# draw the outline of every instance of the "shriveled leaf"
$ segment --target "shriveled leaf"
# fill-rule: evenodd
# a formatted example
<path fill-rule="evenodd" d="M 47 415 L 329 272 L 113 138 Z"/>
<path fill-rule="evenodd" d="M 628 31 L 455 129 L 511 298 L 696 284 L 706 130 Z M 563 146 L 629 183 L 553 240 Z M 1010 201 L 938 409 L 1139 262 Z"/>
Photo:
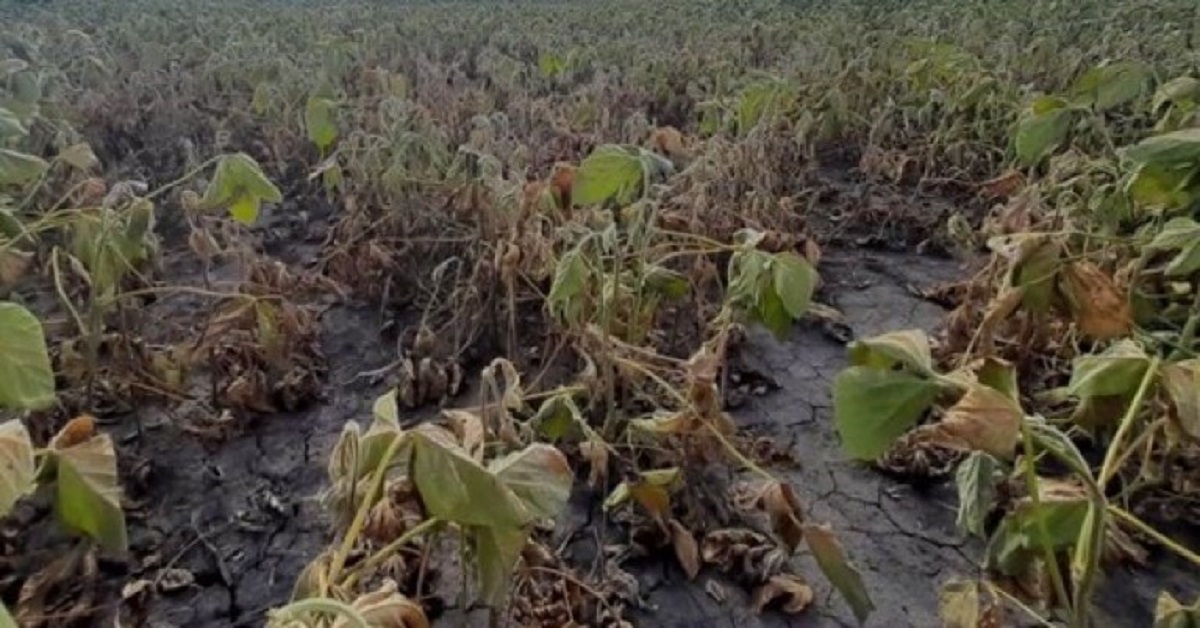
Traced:
<path fill-rule="evenodd" d="M 55 386 L 54 375 L 47 350 L 42 325 L 33 314 L 23 307 L 15 303 L 3 302 L 0 306 L 0 407 L 23 410 L 37 410 L 49 407 L 55 400 Z"/>
<path fill-rule="evenodd" d="M 124 515 L 120 503 L 120 488 L 115 449 L 107 434 L 98 434 L 86 442 L 70 447 L 53 450 L 57 465 L 57 492 L 55 505 L 59 520 L 67 528 L 87 536 L 108 551 L 120 553 L 128 549 Z"/>
<path fill-rule="evenodd" d="M 804 524 L 804 537 L 807 544 L 822 571 L 847 602 L 860 623 L 865 622 L 875 608 L 860 574 L 850 563 L 840 543 L 828 525 Z"/>
<path fill-rule="evenodd" d="M 1027 166 L 1035 165 L 1056 149 L 1066 140 L 1073 118 L 1073 112 L 1065 108 L 1056 108 L 1042 112 L 1029 112 L 1019 120 L 1015 142 L 1016 153 L 1021 162 Z"/>
<path fill-rule="evenodd" d="M 698 545 L 694 535 L 677 520 L 672 518 L 668 523 L 668 528 L 670 532 L 672 543 L 678 562 L 690 581 L 698 575 L 701 565 Z"/>
<path fill-rule="evenodd" d="M 79 142 L 68 147 L 59 153 L 58 158 L 78 170 L 85 172 L 90 172 L 101 164 L 89 144 L 85 142 Z"/>
<path fill-rule="evenodd" d="M 580 206 L 597 205 L 614 198 L 621 203 L 631 200 L 634 192 L 641 187 L 643 177 L 642 162 L 637 152 L 621 146 L 605 145 L 597 148 L 580 164 L 572 190 L 572 201 Z"/>
<path fill-rule="evenodd" d="M 982 614 L 980 606 L 978 584 L 974 581 L 967 581 L 954 579 L 943 584 L 939 592 L 939 614 L 943 624 L 943 628 L 979 628 Z"/>
<path fill-rule="evenodd" d="M 1200 439 L 1200 359 L 1193 358 L 1175 363 L 1164 365 L 1161 372 L 1163 385 L 1175 408 L 1174 416 L 1180 429 L 1193 439 Z"/>
<path fill-rule="evenodd" d="M 703 427 L 703 422 L 693 412 L 670 412 L 660 411 L 649 416 L 631 420 L 628 426 L 630 430 L 643 433 L 664 435 L 669 434 L 681 434 L 693 432 Z"/>
<path fill-rule="evenodd" d="M 1010 397 L 990 387 L 974 383 L 955 405 L 948 409 L 940 423 L 920 428 L 919 436 L 923 441 L 932 442 L 949 449 L 972 451 L 982 451 L 1004 460 L 1012 460 L 1020 434 L 1020 426 L 1023 414 Z"/>
<path fill-rule="evenodd" d="M 42 159 L 36 156 L 27 154 L 4 148 L 0 148 L 0 186 L 21 185 L 34 181 L 47 170 L 48 164 Z"/>
<path fill-rule="evenodd" d="M 1164 591 L 1159 594 L 1156 604 L 1153 628 L 1200 628 L 1200 598 L 1190 606 L 1185 607 L 1168 592 Z"/>
<path fill-rule="evenodd" d="M 806 259 L 794 253 L 786 252 L 774 256 L 771 263 L 773 284 L 774 289 L 788 314 L 794 319 L 802 317 L 808 309 L 816 283 L 816 271 Z"/>
<path fill-rule="evenodd" d="M 32 492 L 35 487 L 35 470 L 34 447 L 28 431 L 20 420 L 14 419 L 0 424 L 0 517 L 6 516 L 18 500 Z"/>
<path fill-rule="evenodd" d="M 790 614 L 798 614 L 804 611 L 812 602 L 814 598 L 814 593 L 810 586 L 798 576 L 790 574 L 774 575 L 763 585 L 756 590 L 751 601 L 751 607 L 756 614 L 761 614 L 771 603 L 779 601 L 784 612 Z"/>
<path fill-rule="evenodd" d="M 1197 162 L 1200 158 L 1200 128 L 1189 128 L 1151 136 L 1124 150 L 1124 157 L 1138 164 L 1175 164 Z"/>
<path fill-rule="evenodd" d="M 790 485 L 779 481 L 770 481 L 764 486 L 759 498 L 759 505 L 769 516 L 773 530 L 783 543 L 790 553 L 794 553 L 804 538 L 803 524 L 804 520 L 803 509 L 798 498 Z"/>
<path fill-rule="evenodd" d="M 1072 303 L 1076 322 L 1083 333 L 1096 340 L 1109 340 L 1130 335 L 1133 327 L 1132 309 L 1126 294 L 1119 290 L 1112 278 L 1094 265 L 1085 261 L 1068 264 L 1063 271 L 1066 287 L 1066 292 Z"/>
<path fill-rule="evenodd" d="M 979 383 L 992 388 L 1004 394 L 1014 401 L 1019 403 L 1019 387 L 1016 369 L 1012 363 L 1002 359 L 993 357 L 982 358 L 974 367 Z"/>
<path fill-rule="evenodd" d="M 959 529 L 982 538 L 985 533 L 984 526 L 987 516 L 996 505 L 996 485 L 1004 479 L 1003 464 L 986 452 L 974 451 L 959 466 L 956 471 L 956 483 L 959 501 L 956 523 Z"/>
<path fill-rule="evenodd" d="M 1013 269 L 1013 285 L 1022 290 L 1022 305 L 1031 312 L 1043 313 L 1049 310 L 1053 302 L 1057 276 L 1062 266 L 1062 246 L 1059 241 L 1047 238 L 1038 238 L 1022 245 L 1022 253 L 1017 259 Z"/>
<path fill-rule="evenodd" d="M 488 469 L 499 480 L 519 499 L 525 510 L 537 518 L 552 518 L 558 516 L 569 498 L 574 476 L 566 457 L 557 449 L 544 443 L 534 443 L 519 451 L 512 453 L 489 464 Z"/>
<path fill-rule="evenodd" d="M 936 383 L 905 372 L 885 370 L 863 366 L 854 366 L 840 372 L 834 380 L 834 402 L 835 426 L 847 455 L 860 460 L 873 460 L 884 453 L 893 441 L 914 425 L 928 409 L 938 394 L 939 389 Z"/>
<path fill-rule="evenodd" d="M 477 461 L 482 461 L 486 440 L 486 430 L 481 417 L 476 413 L 464 410 L 443 410 L 442 415 L 454 432 L 462 449 L 471 457 Z"/>
<path fill-rule="evenodd" d="M 477 526 L 470 529 L 470 535 L 476 550 L 476 569 L 479 587 L 480 601 L 489 606 L 496 607 L 502 604 L 507 593 L 517 562 L 529 536 L 529 530 L 524 528 L 496 527 Z"/>
<path fill-rule="evenodd" d="M 1097 397 L 1129 394 L 1138 387 L 1150 362 L 1149 358 L 1140 346 L 1129 340 L 1125 340 L 1111 346 L 1101 354 L 1080 356 L 1074 360 L 1071 378 L 1067 390 L 1073 395 L 1081 397 Z"/>
<path fill-rule="evenodd" d="M 889 369 L 898 364 L 902 365 L 912 372 L 919 375 L 933 375 L 933 361 L 928 337 L 924 331 L 917 329 L 890 332 L 867 339 L 856 340 L 849 345 L 849 359 L 853 366 L 868 366 L 880 369 Z"/>

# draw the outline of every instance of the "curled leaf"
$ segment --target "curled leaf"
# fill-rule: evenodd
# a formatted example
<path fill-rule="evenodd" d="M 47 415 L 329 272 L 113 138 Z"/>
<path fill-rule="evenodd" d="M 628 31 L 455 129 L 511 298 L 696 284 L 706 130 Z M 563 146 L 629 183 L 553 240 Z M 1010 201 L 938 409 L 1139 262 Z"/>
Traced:
<path fill-rule="evenodd" d="M 979 384 L 971 385 L 959 401 L 947 411 L 942 421 L 936 424 L 920 428 L 918 439 L 951 449 L 970 451 L 982 451 L 1004 460 L 1012 460 L 1020 434 L 1020 424 L 1024 414 L 1010 397 L 993 388 Z"/>
<path fill-rule="evenodd" d="M 812 602 L 814 598 L 814 593 L 811 587 L 798 576 L 789 574 L 773 576 L 763 585 L 756 590 L 750 605 L 756 614 L 761 614 L 771 603 L 780 601 L 784 612 L 790 614 L 798 614 L 804 611 Z"/>
<path fill-rule="evenodd" d="M 1131 333 L 1133 325 L 1132 311 L 1127 295 L 1120 291 L 1111 277 L 1089 262 L 1081 261 L 1067 265 L 1063 273 L 1068 295 L 1074 307 L 1076 322 L 1083 333 L 1097 340 L 1106 340 L 1127 336 Z"/>

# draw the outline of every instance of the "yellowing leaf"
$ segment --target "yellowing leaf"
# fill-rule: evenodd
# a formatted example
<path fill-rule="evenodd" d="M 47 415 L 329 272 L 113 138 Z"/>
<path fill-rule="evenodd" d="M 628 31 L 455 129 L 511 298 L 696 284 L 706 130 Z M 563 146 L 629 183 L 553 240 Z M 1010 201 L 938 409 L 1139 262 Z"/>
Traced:
<path fill-rule="evenodd" d="M 332 100 L 315 96 L 308 99 L 305 109 L 305 125 L 309 139 L 322 151 L 327 150 L 337 137 L 337 129 L 335 117 L 336 105 Z"/>
<path fill-rule="evenodd" d="M 865 622 L 875 608 L 860 574 L 849 562 L 841 545 L 829 525 L 804 524 L 804 539 L 822 571 L 847 602 L 860 623 Z"/>
<path fill-rule="evenodd" d="M 229 206 L 230 215 L 239 222 L 245 225 L 253 225 L 258 216 L 260 203 L 258 198 L 247 195 L 242 195 L 233 200 Z"/>
<path fill-rule="evenodd" d="M 947 448 L 970 451 L 982 451 L 1004 460 L 1012 460 L 1020 434 L 1020 424 L 1024 414 L 1012 399 L 1003 393 L 987 386 L 976 384 L 971 386 L 959 401 L 947 411 L 942 421 L 934 425 L 921 428 L 919 437 Z"/>
<path fill-rule="evenodd" d="M 68 147 L 59 153 L 58 158 L 78 170 L 85 172 L 89 172 L 99 166 L 99 162 L 90 145 L 85 142 L 79 142 Z"/>
<path fill-rule="evenodd" d="M 120 504 L 120 489 L 115 452 L 110 438 L 105 434 L 99 434 L 83 443 L 70 447 L 54 450 L 57 466 L 57 492 L 55 505 L 59 520 L 67 528 L 91 538 L 108 551 L 120 553 L 128 549 L 124 516 Z"/>
<path fill-rule="evenodd" d="M 914 374 L 929 375 L 933 373 L 933 364 L 931 350 L 927 335 L 920 329 L 907 330 L 890 332 L 877 336 L 852 342 L 848 347 L 850 363 L 855 366 L 868 366 L 879 369 L 889 369 L 898 364 L 904 366 Z"/>
<path fill-rule="evenodd" d="M 256 219 L 260 202 L 279 203 L 282 199 L 281 193 L 266 177 L 257 163 L 250 157 L 242 152 L 223 156 L 218 163 L 214 176 L 206 189 L 202 202 L 203 206 L 211 208 L 227 207 L 234 218 L 246 224 L 250 224 Z"/>
<path fill-rule="evenodd" d="M 7 516 L 17 501 L 32 492 L 35 487 L 35 471 L 34 448 L 28 431 L 20 420 L 13 419 L 0 424 L 0 517 Z"/>
<path fill-rule="evenodd" d="M 943 624 L 943 628 L 979 628 L 982 614 L 978 594 L 978 584 L 974 581 L 966 581 L 954 579 L 947 582 L 942 586 L 939 592 L 939 614 Z"/>
<path fill-rule="evenodd" d="M 553 518 L 560 514 L 570 495 L 574 475 L 565 456 L 554 447 L 540 443 L 534 443 L 521 450 L 494 461 L 488 466 L 488 470 L 514 494 L 527 511 L 536 518 Z"/>
<path fill-rule="evenodd" d="M 597 205 L 614 198 L 621 205 L 630 201 L 641 186 L 643 177 L 642 162 L 637 152 L 621 146 L 605 145 L 597 148 L 580 164 L 572 189 L 572 202 L 580 206 Z"/>
<path fill-rule="evenodd" d="M 47 408 L 55 402 L 55 386 L 54 375 L 46 347 L 42 325 L 33 314 L 19 304 L 2 302 L 0 306 L 0 406 L 13 409 L 34 410 Z"/>

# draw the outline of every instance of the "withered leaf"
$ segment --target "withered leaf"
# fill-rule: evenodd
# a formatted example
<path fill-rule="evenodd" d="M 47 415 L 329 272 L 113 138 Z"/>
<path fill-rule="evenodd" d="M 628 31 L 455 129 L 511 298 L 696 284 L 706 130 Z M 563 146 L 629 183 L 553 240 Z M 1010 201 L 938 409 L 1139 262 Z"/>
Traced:
<path fill-rule="evenodd" d="M 698 545 L 693 534 L 677 520 L 672 518 L 668 523 L 673 547 L 678 560 L 689 580 L 693 579 L 698 575 L 701 565 Z"/>
<path fill-rule="evenodd" d="M 1068 264 L 1063 273 L 1066 292 L 1072 303 L 1076 323 L 1085 335 L 1098 340 L 1106 340 L 1127 336 L 1131 333 L 1133 326 L 1132 309 L 1128 298 L 1118 287 L 1113 279 L 1095 265 L 1085 260 Z"/>
<path fill-rule="evenodd" d="M 753 597 L 752 606 L 755 613 L 761 614 L 766 607 L 777 600 L 782 600 L 782 610 L 789 614 L 798 614 L 802 612 L 810 605 L 814 598 L 814 594 L 810 586 L 803 581 L 799 576 L 788 574 L 774 575 L 762 586 L 757 589 Z"/>
<path fill-rule="evenodd" d="M 829 525 L 803 524 L 804 538 L 822 571 L 847 602 L 860 622 L 865 622 L 875 608 L 861 575 L 850 563 L 841 545 Z"/>
<path fill-rule="evenodd" d="M 790 552 L 794 552 L 804 538 L 802 526 L 804 520 L 803 511 L 795 492 L 790 485 L 777 481 L 773 481 L 766 484 L 761 494 L 760 501 L 761 507 L 770 517 L 773 530 L 784 543 Z"/>
<path fill-rule="evenodd" d="M 1008 198 L 1024 187 L 1025 181 L 1023 174 L 1018 170 L 1014 169 L 1010 169 L 995 178 L 983 182 L 980 186 L 981 191 L 992 197 L 1003 198 Z"/>
<path fill-rule="evenodd" d="M 973 384 L 958 402 L 948 410 L 940 423 L 919 428 L 919 440 L 936 444 L 950 449 L 983 451 L 1001 459 L 1011 460 L 1015 453 L 1023 413 L 1012 399 L 996 389 L 980 384 Z"/>

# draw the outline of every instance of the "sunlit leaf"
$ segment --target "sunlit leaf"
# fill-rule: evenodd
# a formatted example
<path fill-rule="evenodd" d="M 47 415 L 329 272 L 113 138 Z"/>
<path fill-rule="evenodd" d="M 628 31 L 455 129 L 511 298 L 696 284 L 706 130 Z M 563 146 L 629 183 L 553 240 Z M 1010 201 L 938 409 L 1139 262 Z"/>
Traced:
<path fill-rule="evenodd" d="M 0 424 L 0 517 L 6 516 L 18 500 L 32 492 L 35 487 L 35 470 L 34 447 L 28 431 L 20 420 L 14 419 Z"/>
<path fill-rule="evenodd" d="M 834 402 L 835 426 L 847 455 L 860 460 L 873 460 L 883 454 L 893 441 L 914 425 L 928 409 L 939 392 L 938 384 L 906 372 L 885 370 L 863 366 L 853 366 L 840 372 L 834 380 Z"/>
<path fill-rule="evenodd" d="M 279 203 L 283 198 L 278 189 L 263 173 L 257 162 L 243 152 L 223 156 L 218 162 L 215 173 L 206 190 L 202 201 L 205 207 L 216 208 L 220 207 L 228 208 L 232 217 L 246 224 L 251 224 L 257 218 L 260 202 Z"/>
<path fill-rule="evenodd" d="M 45 161 L 38 157 L 4 148 L 0 148 L 0 186 L 13 185 L 22 185 L 35 180 L 47 170 L 48 165 Z"/>
<path fill-rule="evenodd" d="M 39 410 L 51 406 L 55 400 L 55 384 L 53 371 L 47 350 L 42 325 L 33 314 L 16 303 L 0 302 L 0 407 L 25 410 Z"/>
<path fill-rule="evenodd" d="M 804 539 L 822 571 L 846 601 L 860 623 L 865 622 L 875 608 L 860 574 L 850 562 L 829 525 L 803 524 Z"/>
<path fill-rule="evenodd" d="M 105 434 L 99 434 L 78 445 L 54 450 L 57 466 L 57 493 L 55 505 L 59 520 L 67 528 L 91 538 L 108 551 L 123 552 L 128 548 L 124 516 L 120 503 L 120 488 L 116 457 L 111 439 Z"/>

